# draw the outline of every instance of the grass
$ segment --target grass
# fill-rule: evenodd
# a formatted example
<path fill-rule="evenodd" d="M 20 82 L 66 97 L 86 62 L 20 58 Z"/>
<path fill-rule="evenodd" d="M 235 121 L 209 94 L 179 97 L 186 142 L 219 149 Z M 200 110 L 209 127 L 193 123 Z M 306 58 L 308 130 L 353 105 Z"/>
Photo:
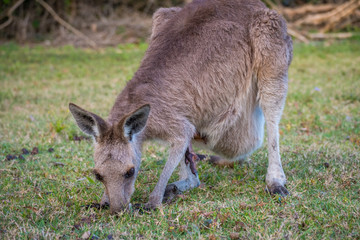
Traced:
<path fill-rule="evenodd" d="M 88 209 L 83 206 L 100 200 L 103 188 L 90 173 L 93 165 L 91 141 L 73 141 L 80 133 L 68 111 L 68 102 L 74 102 L 104 117 L 108 114 L 115 98 L 138 67 L 147 45 L 128 45 L 96 51 L 63 47 L 59 48 L 25 47 L 9 44 L 0 47 L 0 239 L 73 239 L 87 236 L 91 239 L 169 239 L 173 238 L 196 239 L 262 238 L 267 239 L 329 239 L 360 238 L 360 67 L 360 42 L 355 40 L 335 43 L 313 43 L 309 45 L 296 44 L 290 74 L 289 93 L 280 127 L 282 160 L 291 196 L 285 198 L 271 197 L 264 191 L 267 160 L 267 149 L 263 147 L 252 155 L 248 164 L 237 165 L 233 168 L 214 168 L 204 161 L 198 165 L 202 186 L 186 193 L 172 203 L 152 212 L 125 212 L 112 217 L 107 210 Z M 167 156 L 167 148 L 149 142 L 144 150 L 141 174 L 137 180 L 132 202 L 145 202 L 159 175 Z M 39 154 L 23 155 L 24 159 L 5 160 L 8 154 L 19 156 L 23 147 L 31 151 L 35 146 L 39 149 Z M 47 150 L 54 147 L 54 153 Z"/>

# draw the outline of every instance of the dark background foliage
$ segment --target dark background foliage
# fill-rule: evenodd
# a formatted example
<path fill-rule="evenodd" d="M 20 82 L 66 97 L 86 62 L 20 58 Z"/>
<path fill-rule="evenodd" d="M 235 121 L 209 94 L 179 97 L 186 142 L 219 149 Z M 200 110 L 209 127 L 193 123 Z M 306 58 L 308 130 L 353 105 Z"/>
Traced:
<path fill-rule="evenodd" d="M 135 42 L 145 38 L 149 35 L 151 27 L 151 16 L 156 9 L 161 7 L 181 6 L 192 0 L 49 0 L 45 1 L 57 14 L 61 18 L 75 28 L 79 30 L 99 44 L 104 45 L 113 45 L 122 42 Z M 0 43 L 5 41 L 14 40 L 19 43 L 38 43 L 43 42 L 54 45 L 69 43 L 80 46 L 83 42 L 66 29 L 36 0 L 0 0 Z M 311 4 L 317 5 L 330 4 L 335 4 L 339 5 L 350 1 L 342 0 L 263 0 L 269 7 L 288 8 L 295 8 Z M 18 3 L 20 3 L 18 7 L 9 13 L 12 7 Z M 355 23 L 352 20 L 350 24 Z"/>

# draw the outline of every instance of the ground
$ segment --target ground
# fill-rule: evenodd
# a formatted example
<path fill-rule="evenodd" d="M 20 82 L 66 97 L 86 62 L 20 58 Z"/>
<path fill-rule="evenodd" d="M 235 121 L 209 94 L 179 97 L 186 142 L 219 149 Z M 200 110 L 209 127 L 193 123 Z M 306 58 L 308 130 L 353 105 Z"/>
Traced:
<path fill-rule="evenodd" d="M 126 212 L 113 216 L 105 209 L 89 208 L 85 205 L 99 202 L 104 188 L 91 173 L 93 166 L 92 143 L 80 133 L 68 110 L 68 103 L 73 102 L 104 117 L 108 114 L 116 96 L 135 72 L 147 47 L 146 43 L 135 45 L 125 45 L 95 51 L 70 47 L 53 48 L 37 47 L 23 47 L 13 44 L 0 45 L 0 239 L 73 239 L 77 238 L 104 239 L 166 239 L 173 238 L 196 239 L 262 238 L 267 239 L 329 239 L 360 238 L 360 67 L 360 40 L 354 39 L 345 42 L 298 44 L 294 46 L 294 58 L 290 71 L 289 93 L 280 127 L 281 153 L 284 170 L 288 178 L 287 186 L 292 195 L 284 198 L 270 196 L 265 190 L 265 178 L 267 163 L 267 148 L 263 147 L 251 156 L 248 163 L 230 168 L 216 168 L 205 162 L 199 163 L 200 187 L 180 196 L 171 203 L 153 212 Z M 132 203 L 145 203 L 156 182 L 167 156 L 167 148 L 150 142 L 144 150 L 141 172 L 136 182 L 136 190 L 132 198 Z M 24 148 L 33 153 L 27 154 Z"/>

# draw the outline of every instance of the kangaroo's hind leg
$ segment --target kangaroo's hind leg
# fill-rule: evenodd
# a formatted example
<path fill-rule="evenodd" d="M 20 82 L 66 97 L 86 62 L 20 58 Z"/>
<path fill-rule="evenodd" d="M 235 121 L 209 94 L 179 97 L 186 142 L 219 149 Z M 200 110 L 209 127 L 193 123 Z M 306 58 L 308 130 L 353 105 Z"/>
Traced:
<path fill-rule="evenodd" d="M 285 22 L 282 17 L 278 15 L 275 11 L 264 9 L 254 14 L 254 20 L 251 27 L 250 34 L 254 52 L 253 68 L 256 75 L 258 87 L 258 94 L 260 105 L 263 111 L 266 123 L 268 139 L 268 151 L 269 161 L 266 178 L 267 188 L 271 194 L 279 194 L 283 196 L 290 194 L 285 187 L 286 179 L 281 163 L 279 145 L 279 124 L 283 110 L 286 98 L 288 83 L 288 70 L 292 57 L 292 45 L 291 38 L 287 35 Z"/>

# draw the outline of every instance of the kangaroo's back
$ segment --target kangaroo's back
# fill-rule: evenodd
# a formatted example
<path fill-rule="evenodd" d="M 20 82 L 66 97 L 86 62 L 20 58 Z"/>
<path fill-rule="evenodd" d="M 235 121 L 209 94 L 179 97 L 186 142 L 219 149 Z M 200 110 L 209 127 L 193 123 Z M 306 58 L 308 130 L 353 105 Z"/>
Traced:
<path fill-rule="evenodd" d="M 195 1 L 174 14 L 160 29 L 157 33 L 153 34 L 149 47 L 139 69 L 128 86 L 130 95 L 139 96 L 136 93 L 142 84 L 146 84 L 150 94 L 142 93 L 146 96 L 151 95 L 147 101 L 154 101 L 154 105 L 162 104 L 162 108 L 166 107 L 171 108 L 178 114 L 182 114 L 198 127 L 205 124 L 216 116 L 223 116 L 227 112 L 232 112 L 236 115 L 240 113 L 243 99 L 250 99 L 246 95 L 253 90 L 251 79 L 252 55 L 251 42 L 249 38 L 249 28 L 253 13 L 265 7 L 260 1 L 232 1 L 210 0 L 208 1 Z M 157 91 L 154 97 L 153 91 Z"/>

